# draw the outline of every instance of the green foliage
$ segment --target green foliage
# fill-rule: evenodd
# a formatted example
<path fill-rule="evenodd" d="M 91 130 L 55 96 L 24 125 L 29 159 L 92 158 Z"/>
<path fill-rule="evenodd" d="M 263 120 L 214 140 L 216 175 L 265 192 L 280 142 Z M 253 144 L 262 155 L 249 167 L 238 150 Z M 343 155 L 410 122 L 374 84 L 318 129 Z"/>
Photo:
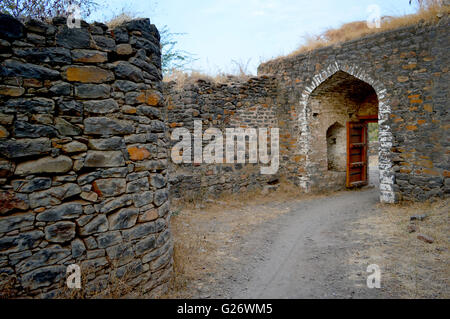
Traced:
<path fill-rule="evenodd" d="M 369 133 L 369 141 L 374 142 L 374 141 L 378 141 L 378 134 L 379 130 L 378 123 L 369 123 L 368 127 Z"/>
<path fill-rule="evenodd" d="M 187 65 L 195 61 L 194 55 L 186 51 L 178 49 L 176 47 L 178 42 L 175 38 L 178 36 L 184 35 L 184 33 L 171 33 L 167 26 L 163 26 L 160 30 L 161 39 L 162 57 L 162 71 L 166 74 L 171 72 L 174 70 L 184 70 Z"/>

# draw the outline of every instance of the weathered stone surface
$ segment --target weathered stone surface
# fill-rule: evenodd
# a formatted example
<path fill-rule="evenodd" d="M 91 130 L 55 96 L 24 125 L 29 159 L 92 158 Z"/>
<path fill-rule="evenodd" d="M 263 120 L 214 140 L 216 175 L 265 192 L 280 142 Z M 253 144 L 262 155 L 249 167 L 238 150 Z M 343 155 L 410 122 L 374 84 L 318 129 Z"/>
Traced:
<path fill-rule="evenodd" d="M 135 208 L 124 208 L 119 210 L 119 211 L 108 216 L 109 224 L 109 229 L 114 230 L 118 230 L 125 229 L 133 227 L 136 223 L 137 217 L 139 213 L 139 210 Z"/>
<path fill-rule="evenodd" d="M 46 266 L 50 264 L 54 264 L 66 257 L 72 252 L 68 249 L 61 248 L 60 246 L 51 246 L 43 249 L 37 252 L 30 257 L 20 262 L 16 265 L 16 269 L 18 273 L 25 273 L 40 267 Z"/>
<path fill-rule="evenodd" d="M 143 256 L 142 259 L 143 263 L 145 263 L 153 261 L 158 258 L 158 257 L 163 255 L 168 251 L 171 249 L 171 245 L 169 242 L 167 243 L 161 247 L 150 252 Z"/>
<path fill-rule="evenodd" d="M 83 28 L 69 28 L 65 25 L 56 35 L 56 45 L 71 49 L 90 48 L 90 36 L 88 30 Z"/>
<path fill-rule="evenodd" d="M 141 70 L 135 66 L 127 62 L 121 61 L 120 61 L 115 64 L 115 73 L 118 78 L 129 80 L 136 82 L 143 82 L 144 78 Z"/>
<path fill-rule="evenodd" d="M 110 94 L 111 89 L 109 85 L 103 84 L 83 84 L 75 87 L 75 95 L 77 98 L 86 99 L 96 99 L 107 98 L 111 95 Z"/>
<path fill-rule="evenodd" d="M 42 287 L 46 287 L 65 278 L 66 274 L 66 266 L 60 265 L 54 266 L 48 266 L 37 269 L 30 272 L 22 276 L 22 285 L 29 289 L 37 289 Z"/>
<path fill-rule="evenodd" d="M 25 33 L 25 28 L 22 23 L 15 19 L 11 16 L 6 14 L 1 13 L 0 16 L 0 38 L 4 38 L 12 40 L 20 39 L 20 38 L 24 37 Z"/>
<path fill-rule="evenodd" d="M 160 189 L 155 192 L 154 201 L 154 202 L 156 206 L 160 206 L 165 202 L 167 201 L 168 197 L 168 193 L 166 189 Z"/>
<path fill-rule="evenodd" d="M 104 213 L 108 213 L 116 209 L 126 206 L 131 205 L 131 195 L 127 194 L 118 197 L 110 200 L 102 204 L 100 208 L 100 212 Z"/>
<path fill-rule="evenodd" d="M 41 79 L 48 79 L 52 80 L 60 78 L 60 73 L 57 71 L 48 68 L 33 64 L 29 63 L 22 63 L 18 61 L 14 60 L 7 60 L 2 63 L 2 68 L 0 68 L 0 75 L 9 77 L 18 76 L 26 78 Z"/>
<path fill-rule="evenodd" d="M 72 167 L 72 161 L 69 157 L 65 156 L 59 156 L 55 158 L 51 157 L 44 157 L 37 160 L 28 161 L 17 165 L 15 172 L 16 175 L 25 175 L 47 173 L 65 173 L 69 171 Z"/>
<path fill-rule="evenodd" d="M 115 50 L 116 46 L 115 42 L 113 39 L 103 36 L 99 36 L 95 35 L 97 36 L 93 36 L 94 41 L 96 46 L 101 50 L 103 50 L 107 52 L 111 52 L 111 51 Z"/>
<path fill-rule="evenodd" d="M 60 186 L 56 186 L 46 190 L 30 193 L 30 207 L 34 208 L 42 206 L 56 205 L 60 204 L 62 200 L 72 197 L 81 193 L 81 188 L 76 184 L 72 183 L 68 183 Z"/>
<path fill-rule="evenodd" d="M 6 107 L 13 110 L 17 112 L 23 112 L 35 114 L 38 113 L 51 113 L 54 109 L 55 104 L 53 100 L 45 98 L 33 98 L 29 99 L 21 98 L 19 99 L 12 99 L 8 100 L 5 104 Z"/>
<path fill-rule="evenodd" d="M 100 150 L 104 151 L 111 150 L 117 150 L 126 148 L 125 144 L 124 139 L 120 137 L 110 137 L 112 138 L 100 139 L 90 139 L 89 142 L 89 148 L 93 150 Z"/>
<path fill-rule="evenodd" d="M 17 235 L 11 236 L 5 236 L 0 239 L 0 251 L 4 251 L 13 252 L 22 251 L 34 248 L 39 245 L 39 244 L 44 237 L 44 233 L 40 231 L 32 231 L 28 232 L 24 232 Z"/>
<path fill-rule="evenodd" d="M 116 49 L 116 53 L 119 55 L 131 55 L 133 53 L 133 49 L 132 49 L 131 45 L 127 44 L 121 44 L 117 45 Z"/>
<path fill-rule="evenodd" d="M 156 220 L 159 216 L 157 210 L 155 209 L 151 209 L 143 212 L 139 214 L 138 221 L 141 223 L 148 222 Z"/>
<path fill-rule="evenodd" d="M 125 193 L 126 187 L 126 180 L 121 178 L 111 178 L 107 179 L 100 179 L 96 180 L 93 184 L 93 191 L 94 191 L 101 197 L 111 197 L 120 195 L 124 193 Z"/>
<path fill-rule="evenodd" d="M 130 40 L 129 39 L 128 31 L 124 28 L 120 26 L 115 28 L 114 27 L 113 33 L 112 33 L 117 43 L 126 43 Z"/>
<path fill-rule="evenodd" d="M 155 43 L 151 41 L 141 37 L 137 37 L 133 36 L 130 39 L 130 44 L 135 47 L 139 49 L 145 49 L 148 55 L 154 54 L 158 56 L 161 54 L 160 49 Z"/>
<path fill-rule="evenodd" d="M 114 89 L 119 91 L 126 92 L 137 90 L 139 86 L 137 83 L 131 81 L 123 80 L 116 80 L 112 85 Z"/>
<path fill-rule="evenodd" d="M 48 24 L 39 20 L 34 19 L 30 18 L 26 18 L 25 20 L 25 24 L 26 28 L 28 31 L 37 33 L 41 34 L 45 34 L 50 27 L 51 29 L 51 25 Z"/>
<path fill-rule="evenodd" d="M 155 248 L 156 244 L 156 236 L 154 235 L 150 235 L 136 243 L 136 247 L 135 249 L 137 254 L 142 254 L 147 252 Z"/>
<path fill-rule="evenodd" d="M 82 131 L 83 130 L 79 127 L 70 123 L 62 118 L 58 117 L 55 120 L 55 126 L 59 133 L 64 136 L 73 136 L 80 135 Z"/>
<path fill-rule="evenodd" d="M 117 167 L 125 165 L 125 163 L 122 152 L 118 151 L 88 151 L 85 161 L 85 167 Z"/>
<path fill-rule="evenodd" d="M 70 84 L 66 82 L 58 81 L 49 89 L 50 92 L 57 96 L 67 96 L 71 94 L 71 86 Z"/>
<path fill-rule="evenodd" d="M 10 139 L 6 140 L 0 140 L 0 154 L 8 158 L 17 158 L 35 155 L 46 154 L 51 150 L 51 141 L 47 138 L 39 138 L 35 139 L 26 139 L 14 140 Z"/>
<path fill-rule="evenodd" d="M 27 227 L 32 225 L 34 221 L 34 215 L 30 213 L 25 213 L 27 214 L 23 214 L 6 217 L 2 217 L 0 220 L 0 233 L 6 233 L 23 227 Z"/>
<path fill-rule="evenodd" d="M 137 107 L 137 114 L 140 115 L 144 115 L 150 117 L 148 118 L 157 119 L 161 119 L 162 117 L 160 110 L 154 107 L 152 107 L 145 105 L 141 105 Z M 154 103 L 159 104 L 159 102 L 155 101 L 151 103 Z"/>
<path fill-rule="evenodd" d="M 157 259 L 150 263 L 150 268 L 152 271 L 156 271 L 163 268 L 164 267 L 169 263 L 172 258 L 172 251 L 170 248 L 169 251 L 163 255 L 157 258 Z"/>
<path fill-rule="evenodd" d="M 106 248 L 114 245 L 119 244 L 122 242 L 122 237 L 120 231 L 111 231 L 104 233 L 100 234 L 97 238 L 98 247 L 101 248 Z"/>
<path fill-rule="evenodd" d="M 107 61 L 107 54 L 108 53 L 95 50 L 90 50 L 74 49 L 76 50 L 72 50 L 72 58 L 74 62 L 89 63 L 102 63 Z"/>
<path fill-rule="evenodd" d="M 75 223 L 67 221 L 61 221 L 53 224 L 49 226 L 45 227 L 45 237 L 49 242 L 62 243 L 67 242 L 71 240 L 75 237 Z"/>
<path fill-rule="evenodd" d="M 55 137 L 58 135 L 58 131 L 53 127 L 48 125 L 34 124 L 30 124 L 26 122 L 22 121 L 16 121 L 14 125 L 14 136 L 17 138 L 28 138 L 51 137 Z"/>
<path fill-rule="evenodd" d="M 145 237 L 145 236 L 159 232 L 165 228 L 166 224 L 158 219 L 157 221 L 144 223 L 135 225 L 133 228 L 124 230 L 122 232 L 123 239 L 127 241 L 139 238 Z"/>
<path fill-rule="evenodd" d="M 121 244 L 109 247 L 106 250 L 108 257 L 112 260 L 116 260 L 120 266 L 121 265 L 128 263 L 134 256 L 132 245 L 129 243 L 126 244 Z"/>
<path fill-rule="evenodd" d="M 62 148 L 63 152 L 68 153 L 74 153 L 83 152 L 87 150 L 87 146 L 84 144 L 77 141 L 74 141 L 63 145 Z"/>
<path fill-rule="evenodd" d="M 133 193 L 143 191 L 145 191 L 149 189 L 149 185 L 148 178 L 145 177 L 128 183 L 127 186 L 127 190 L 126 188 L 127 193 Z"/>
<path fill-rule="evenodd" d="M 166 184 L 166 180 L 164 176 L 160 174 L 156 174 L 151 177 L 151 185 L 156 188 L 163 188 Z"/>
<path fill-rule="evenodd" d="M 112 72 L 106 70 L 95 66 L 70 66 L 64 71 L 63 76 L 68 81 L 74 82 L 89 83 L 101 83 L 110 81 L 114 80 L 114 76 Z"/>
<path fill-rule="evenodd" d="M 142 147 L 132 146 L 134 147 L 129 147 L 128 150 L 129 156 L 132 161 L 140 161 L 149 158 L 151 154 L 146 147 Z"/>
<path fill-rule="evenodd" d="M 68 114 L 81 114 L 83 111 L 83 106 L 81 102 L 78 102 L 73 100 L 67 101 L 62 100 L 58 102 L 58 108 L 60 112 Z"/>
<path fill-rule="evenodd" d="M 89 101 L 84 103 L 84 107 L 85 111 L 92 113 L 102 114 L 106 114 L 113 113 L 117 111 L 118 111 L 119 107 L 118 103 L 113 99 L 105 99 L 107 100 Z"/>
<path fill-rule="evenodd" d="M 50 188 L 52 183 L 51 178 L 45 177 L 39 177 L 29 180 L 13 180 L 12 184 L 14 191 L 24 193 L 32 193 L 37 191 L 44 190 Z"/>
<path fill-rule="evenodd" d="M 72 241 L 71 246 L 71 250 L 72 256 L 73 258 L 77 258 L 83 255 L 86 250 L 86 248 L 82 240 L 78 239 L 76 239 Z"/>
<path fill-rule="evenodd" d="M 21 87 L 11 86 L 4 85 L 0 85 L 0 95 L 10 96 L 13 97 L 17 97 L 21 96 L 25 93 L 25 89 Z"/>
<path fill-rule="evenodd" d="M 73 203 L 66 203 L 68 204 L 63 204 L 59 206 L 48 209 L 37 215 L 36 219 L 37 221 L 52 222 L 68 219 L 74 219 L 80 216 L 83 212 L 81 204 Z"/>
<path fill-rule="evenodd" d="M 0 215 L 8 213 L 14 210 L 27 210 L 29 207 L 29 202 L 26 194 L 20 194 L 9 191 L 3 192 L 5 191 L 0 191 L 0 203 L 2 203 L 2 206 L 0 206 Z"/>
<path fill-rule="evenodd" d="M 149 191 L 143 191 L 145 192 L 134 194 L 133 195 L 133 201 L 135 206 L 139 208 L 152 203 L 153 201 L 153 192 Z"/>
<path fill-rule="evenodd" d="M 105 215 L 98 215 L 90 222 L 86 225 L 80 229 L 80 235 L 85 236 L 97 233 L 102 233 L 107 231 L 108 229 L 108 221 Z"/>
<path fill-rule="evenodd" d="M 144 76 L 145 78 L 149 78 L 152 80 L 162 80 L 162 74 L 161 74 L 156 66 L 150 63 L 148 63 L 141 59 L 133 57 L 129 59 L 129 62 L 134 65 L 147 72 L 146 75 L 144 72 Z"/>
<path fill-rule="evenodd" d="M 100 135 L 123 135 L 130 134 L 134 132 L 134 127 L 130 121 L 118 120 L 105 117 L 90 117 L 84 121 L 85 128 L 84 129 L 85 134 Z"/>
<path fill-rule="evenodd" d="M 35 47 L 33 48 L 28 48 L 14 49 L 14 54 L 20 57 L 26 58 L 32 62 L 51 63 L 71 63 L 71 55 L 69 50 L 64 48 L 56 47 Z"/>

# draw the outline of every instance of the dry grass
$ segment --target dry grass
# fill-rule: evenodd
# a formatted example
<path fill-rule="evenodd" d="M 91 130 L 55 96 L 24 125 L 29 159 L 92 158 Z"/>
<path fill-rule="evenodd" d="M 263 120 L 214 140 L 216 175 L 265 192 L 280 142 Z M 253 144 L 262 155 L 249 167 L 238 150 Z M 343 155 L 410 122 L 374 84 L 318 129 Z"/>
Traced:
<path fill-rule="evenodd" d="M 62 283 L 58 293 L 55 299 L 109 299 L 132 298 L 141 298 L 146 297 L 142 285 L 133 286 L 129 284 L 137 279 L 135 274 L 133 274 L 133 270 L 127 267 L 123 273 L 119 276 L 117 271 L 119 267 L 117 264 L 112 264 L 111 271 L 107 274 L 107 278 L 103 275 L 97 275 L 99 269 L 93 269 L 81 270 L 81 289 L 74 289 L 68 288 L 65 281 Z"/>
<path fill-rule="evenodd" d="M 113 29 L 116 27 L 121 25 L 126 22 L 130 21 L 137 18 L 135 15 L 135 14 L 127 12 L 121 12 L 121 13 L 115 16 L 110 20 L 104 23 L 111 29 Z"/>
<path fill-rule="evenodd" d="M 433 202 L 419 203 L 406 202 L 396 205 L 379 205 L 379 213 L 359 222 L 354 228 L 358 234 L 369 239 L 360 243 L 362 248 L 350 258 L 350 263 L 358 265 L 360 270 L 369 263 L 379 264 L 381 271 L 381 284 L 384 289 L 393 296 L 398 296 L 402 298 L 450 298 L 450 276 L 449 209 L 450 199 Z M 409 233 L 407 228 L 410 223 L 410 216 L 425 213 L 429 216 L 425 220 L 413 222 L 418 228 L 417 232 Z M 418 232 L 432 237 L 435 241 L 430 244 L 417 239 Z"/>
<path fill-rule="evenodd" d="M 357 21 L 344 24 L 338 29 L 330 29 L 319 35 L 315 36 L 306 36 L 305 44 L 300 47 L 296 50 L 288 55 L 290 57 L 317 49 L 322 47 L 339 44 L 351 40 L 360 38 L 372 34 L 418 24 L 422 22 L 429 23 L 436 23 L 441 15 L 450 13 L 450 7 L 443 4 L 442 0 L 424 0 L 418 9 L 417 13 L 413 14 L 396 17 L 385 17 L 382 19 L 380 28 L 368 28 L 366 21 Z"/>
<path fill-rule="evenodd" d="M 229 270 L 225 266 L 230 263 L 235 264 L 237 260 L 233 254 L 234 250 L 240 246 L 248 233 L 263 223 L 272 220 L 289 211 L 287 207 L 281 204 L 289 200 L 303 200 L 327 196 L 327 194 L 316 195 L 302 194 L 298 188 L 289 183 L 282 181 L 277 191 L 265 195 L 260 191 L 241 193 L 233 195 L 225 194 L 216 199 L 208 199 L 199 203 L 182 201 L 173 204 L 175 213 L 171 221 L 172 232 L 174 239 L 174 271 L 175 275 L 171 283 L 170 291 L 164 298 L 193 298 L 204 297 L 201 293 L 204 287 L 217 285 L 218 278 L 225 276 Z"/>
<path fill-rule="evenodd" d="M 191 84 L 195 84 L 200 81 L 208 82 L 216 84 L 226 84 L 234 82 L 245 82 L 252 76 L 244 73 L 240 74 L 228 74 L 219 72 L 219 73 L 213 76 L 202 72 L 196 71 L 190 71 L 178 70 L 174 69 L 169 72 L 164 77 L 163 81 L 168 83 L 170 82 L 174 82 L 174 88 L 181 90 L 187 85 Z"/>

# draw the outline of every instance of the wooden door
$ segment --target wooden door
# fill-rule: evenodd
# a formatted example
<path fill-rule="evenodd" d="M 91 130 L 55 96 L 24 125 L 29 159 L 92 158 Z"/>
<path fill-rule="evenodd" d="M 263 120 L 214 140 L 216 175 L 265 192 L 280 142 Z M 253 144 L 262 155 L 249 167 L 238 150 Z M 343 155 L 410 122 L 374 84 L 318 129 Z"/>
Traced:
<path fill-rule="evenodd" d="M 367 123 L 361 122 L 347 122 L 347 170 L 346 187 L 360 187 L 368 184 L 368 159 L 367 155 L 368 145 L 368 128 Z"/>

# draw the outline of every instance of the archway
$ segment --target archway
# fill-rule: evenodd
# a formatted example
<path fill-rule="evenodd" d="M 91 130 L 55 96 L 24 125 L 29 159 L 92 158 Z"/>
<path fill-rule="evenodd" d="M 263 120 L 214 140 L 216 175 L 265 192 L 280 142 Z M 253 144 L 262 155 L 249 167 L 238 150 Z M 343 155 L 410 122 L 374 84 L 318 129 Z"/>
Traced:
<path fill-rule="evenodd" d="M 345 172 L 336 163 L 342 163 L 342 139 L 336 131 L 339 125 L 347 128 L 349 122 L 365 124 L 369 121 L 378 121 L 380 148 L 379 155 L 380 201 L 385 202 L 395 202 L 395 197 L 393 189 L 394 180 L 390 155 L 390 149 L 392 145 L 392 135 L 388 124 L 390 109 L 383 86 L 356 67 L 347 67 L 341 68 L 337 63 L 328 67 L 314 77 L 310 85 L 306 87 L 300 102 L 301 108 L 299 121 L 301 132 L 298 145 L 304 150 L 306 161 L 306 174 L 302 175 L 301 184 L 306 191 L 325 189 L 341 189 L 347 186 L 349 169 L 348 164 L 352 160 L 346 159 L 347 167 Z M 365 173 L 368 179 L 368 166 L 360 169 L 361 176 Z M 361 133 L 368 143 L 367 130 L 362 130 Z M 367 152 L 367 147 L 361 150 L 361 154 Z M 330 156 L 334 157 L 329 167 Z M 355 186 L 360 186 L 364 183 L 354 183 Z M 332 144 L 336 137 L 336 145 Z M 359 163 L 354 163 L 355 169 L 358 165 Z M 346 155 L 350 154 L 347 149 Z"/>

